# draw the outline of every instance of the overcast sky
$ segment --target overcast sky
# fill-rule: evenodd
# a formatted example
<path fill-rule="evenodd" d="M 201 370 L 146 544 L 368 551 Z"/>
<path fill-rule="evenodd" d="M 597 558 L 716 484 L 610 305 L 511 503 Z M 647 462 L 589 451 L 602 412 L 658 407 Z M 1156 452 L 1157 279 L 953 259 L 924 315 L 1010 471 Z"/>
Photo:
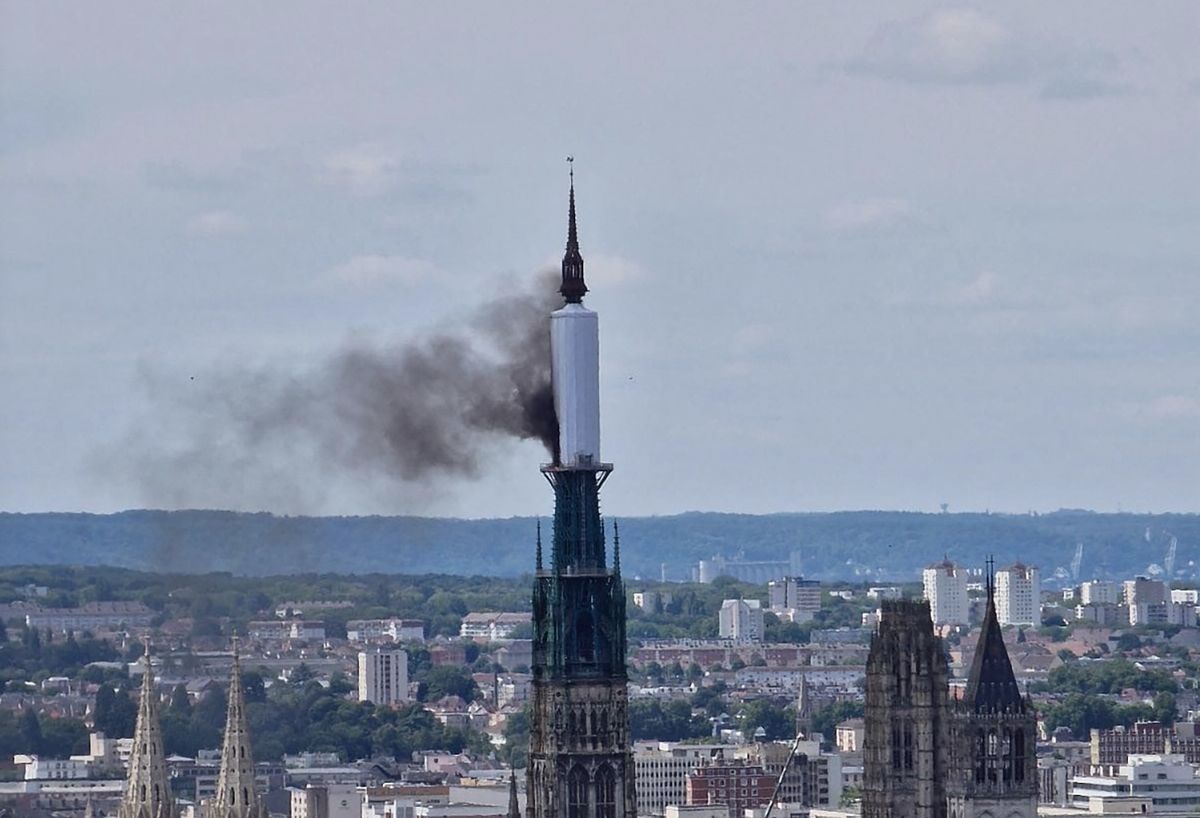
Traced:
<path fill-rule="evenodd" d="M 458 315 L 562 256 L 568 152 L 576 157 L 582 247 L 602 330 L 604 455 L 618 465 L 604 496 L 608 514 L 870 508 L 1026 511 L 1059 508 L 1200 511 L 1200 3 L 1022 3 L 952 6 L 866 3 L 643 4 L 253 3 L 4 3 L 0 8 L 0 510 L 111 510 L 147 506 L 229 507 L 303 513 L 546 514 L 552 505 L 533 442 L 495 446 L 479 480 L 407 487 L 313 462 L 289 475 L 307 490 L 289 495 L 226 473 L 167 491 L 124 469 L 119 449 L 132 439 L 170 450 L 180 429 L 153 389 L 237 366 L 304 366 L 352 341 L 406 338 Z"/>

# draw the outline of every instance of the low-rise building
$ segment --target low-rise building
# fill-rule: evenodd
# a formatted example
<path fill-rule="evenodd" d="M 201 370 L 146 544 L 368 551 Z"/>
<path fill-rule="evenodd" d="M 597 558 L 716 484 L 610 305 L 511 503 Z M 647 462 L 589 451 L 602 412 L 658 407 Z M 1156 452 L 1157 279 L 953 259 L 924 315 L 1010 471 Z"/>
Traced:
<path fill-rule="evenodd" d="M 531 627 L 532 614 L 528 612 L 473 612 L 465 615 L 461 621 L 460 634 L 461 638 L 485 641 L 496 641 L 514 638 L 520 629 Z"/>
<path fill-rule="evenodd" d="M 687 804 L 687 782 L 689 774 L 697 767 L 713 760 L 723 758 L 726 752 L 732 754 L 734 747 L 730 745 L 674 743 L 670 742 L 637 742 L 634 746 L 634 757 L 637 810 L 639 816 L 662 816 L 670 805 Z"/>
<path fill-rule="evenodd" d="M 1070 805 L 1075 808 L 1106 814 L 1124 813 L 1196 815 L 1200 810 L 1200 779 L 1195 768 L 1181 755 L 1164 754 L 1160 755 L 1133 755 L 1111 775 L 1076 776 L 1071 783 Z"/>
<path fill-rule="evenodd" d="M 390 640 L 394 642 L 425 641 L 425 625 L 423 620 L 412 619 L 388 618 L 369 620 L 351 620 L 346 623 L 347 639 L 352 642 L 365 643 Z"/>

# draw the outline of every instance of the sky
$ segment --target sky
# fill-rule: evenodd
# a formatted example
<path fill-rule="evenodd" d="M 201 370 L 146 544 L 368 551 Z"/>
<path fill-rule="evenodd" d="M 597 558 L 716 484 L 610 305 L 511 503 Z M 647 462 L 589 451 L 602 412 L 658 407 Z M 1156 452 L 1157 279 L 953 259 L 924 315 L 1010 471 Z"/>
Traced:
<path fill-rule="evenodd" d="M 189 434 L 160 393 L 238 367 L 301 368 L 351 344 L 410 338 L 452 323 L 561 258 L 566 225 L 566 155 L 573 154 L 590 306 L 601 314 L 604 457 L 617 465 L 605 489 L 605 512 L 632 516 L 698 510 L 761 512 L 861 509 L 1200 511 L 1200 5 L 1195 3 L 1021 2 L 988 5 L 804 3 L 502 4 L 261 2 L 75 4 L 2 2 L 0 18 L 0 511 L 108 511 L 140 507 L 220 507 L 293 513 L 501 516 L 548 513 L 553 498 L 536 468 L 545 455 L 532 441 L 489 444 L 479 476 L 400 485 L 368 470 L 342 470 L 316 457 L 287 471 L 304 492 L 272 492 L 268 470 L 210 474 L 169 490 L 128 467 L 127 447 L 173 449 Z"/>

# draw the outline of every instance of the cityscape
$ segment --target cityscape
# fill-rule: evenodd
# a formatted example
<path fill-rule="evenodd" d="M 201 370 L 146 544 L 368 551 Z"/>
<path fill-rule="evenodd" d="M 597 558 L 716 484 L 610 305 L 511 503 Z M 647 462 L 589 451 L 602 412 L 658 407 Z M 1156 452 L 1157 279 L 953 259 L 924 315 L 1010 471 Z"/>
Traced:
<path fill-rule="evenodd" d="M 1103 815 L 1200 816 L 1200 546 L 1197 370 L 1197 20 L 1194 7 L 1168 3 L 1130 19 L 1119 6 L 842 8 L 786 7 L 502 8 L 301 2 L 271 10 L 218 2 L 208 8 L 0 9 L 0 375 L 10 389 L 0 426 L 0 818 L 1022 818 Z"/>

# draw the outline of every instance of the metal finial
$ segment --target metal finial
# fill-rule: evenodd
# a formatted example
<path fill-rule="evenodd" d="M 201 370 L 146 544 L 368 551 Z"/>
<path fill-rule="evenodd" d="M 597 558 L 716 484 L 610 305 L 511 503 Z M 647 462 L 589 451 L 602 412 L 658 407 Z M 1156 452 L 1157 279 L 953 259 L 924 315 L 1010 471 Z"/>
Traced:
<path fill-rule="evenodd" d="M 574 159 L 573 155 L 569 155 L 565 158 L 569 166 L 569 175 L 572 186 L 573 186 L 573 165 Z"/>

